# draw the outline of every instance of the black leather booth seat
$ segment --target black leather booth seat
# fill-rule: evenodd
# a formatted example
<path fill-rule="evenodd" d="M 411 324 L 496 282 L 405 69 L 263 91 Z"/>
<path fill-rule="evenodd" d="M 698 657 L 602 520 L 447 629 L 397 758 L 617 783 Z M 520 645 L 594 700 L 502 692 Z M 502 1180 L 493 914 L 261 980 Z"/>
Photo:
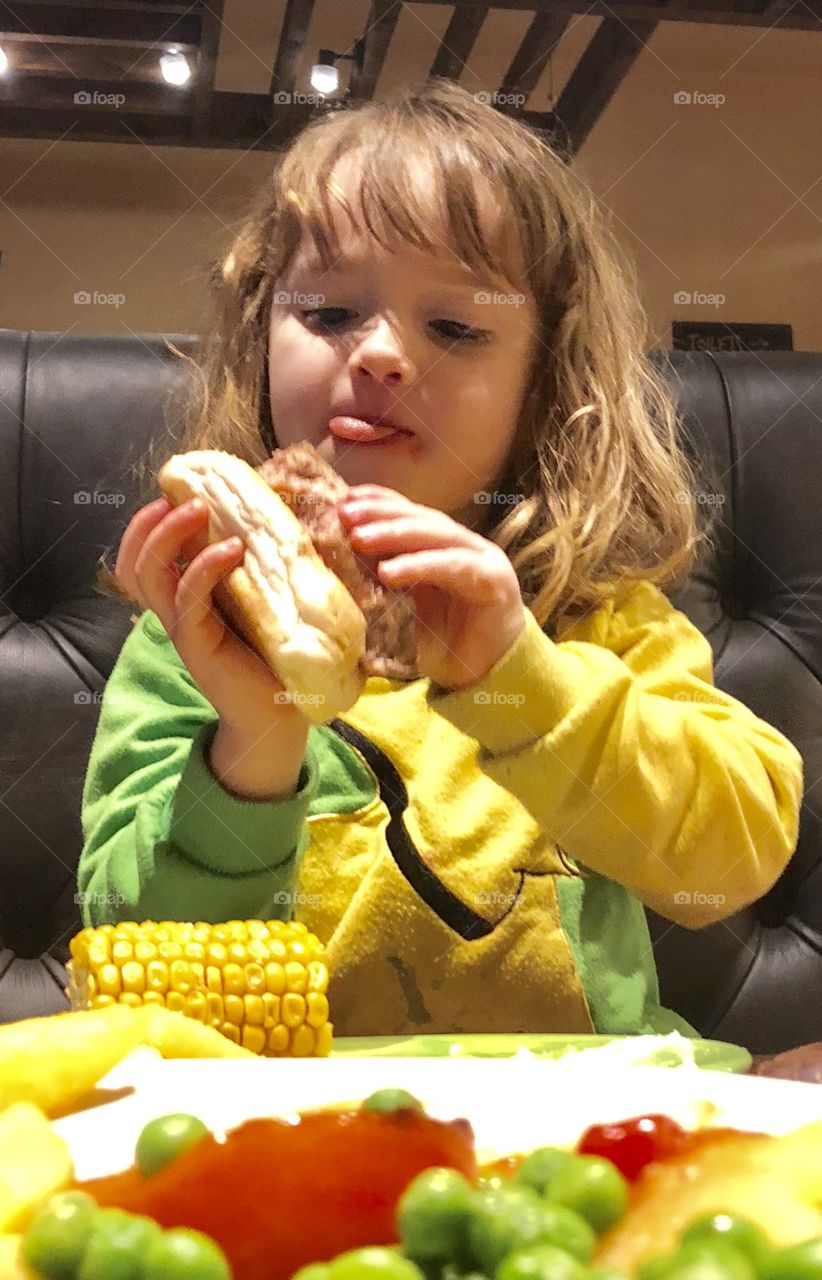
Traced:
<path fill-rule="evenodd" d="M 95 594 L 92 585 L 99 556 L 120 534 L 138 504 L 132 465 L 167 427 L 168 394 L 185 374 L 160 335 L 82 336 L 0 330 L 0 1022 L 63 1009 L 67 941 L 80 924 L 74 875 L 82 843 L 79 800 L 103 688 L 129 628 L 130 606 Z M 716 550 L 671 598 L 709 638 L 715 657 L 715 682 L 784 732 L 804 755 L 806 791 L 798 849 L 788 869 L 766 899 L 724 923 L 691 933 L 651 916 L 663 998 L 707 1036 L 730 1039 L 764 1054 L 822 1038 L 822 832 L 819 811 L 822 770 L 822 531 L 818 506 L 822 480 L 822 353 L 711 354 L 655 353 L 677 395 L 686 441 L 720 476 L 724 500 Z M 191 337 L 169 334 L 176 347 L 191 350 Z"/>

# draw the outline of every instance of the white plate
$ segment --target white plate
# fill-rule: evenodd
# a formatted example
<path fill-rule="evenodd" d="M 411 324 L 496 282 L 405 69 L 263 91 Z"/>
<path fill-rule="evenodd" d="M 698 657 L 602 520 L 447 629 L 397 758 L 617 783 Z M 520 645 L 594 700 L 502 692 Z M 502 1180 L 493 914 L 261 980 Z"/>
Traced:
<path fill-rule="evenodd" d="M 151 1051 L 137 1050 L 102 1081 L 100 1088 L 125 1090 L 124 1095 L 58 1120 L 55 1126 L 71 1146 L 78 1179 L 105 1175 L 133 1164 L 135 1141 L 147 1120 L 172 1112 L 194 1113 L 215 1131 L 225 1130 L 256 1116 L 288 1116 L 308 1108 L 342 1102 L 359 1102 L 378 1088 L 403 1087 L 422 1100 L 430 1114 L 444 1120 L 464 1116 L 473 1124 L 478 1152 L 483 1159 L 549 1144 L 573 1144 L 588 1125 L 649 1113 L 665 1113 L 689 1128 L 706 1122 L 754 1131 L 781 1133 L 822 1117 L 822 1086 L 692 1069 L 621 1066 L 586 1061 L 582 1054 L 557 1062 L 523 1055 L 510 1059 L 341 1059 L 335 1060 L 163 1061 Z"/>

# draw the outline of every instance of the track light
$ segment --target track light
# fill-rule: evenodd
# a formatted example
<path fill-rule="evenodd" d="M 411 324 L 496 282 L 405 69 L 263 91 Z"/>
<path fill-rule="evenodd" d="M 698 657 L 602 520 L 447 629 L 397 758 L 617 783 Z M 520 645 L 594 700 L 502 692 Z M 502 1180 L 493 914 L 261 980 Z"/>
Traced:
<path fill-rule="evenodd" d="M 191 76 L 191 67 L 186 57 L 178 51 L 174 50 L 162 54 L 160 58 L 160 66 L 163 77 L 167 83 L 177 86 L 185 85 Z"/>

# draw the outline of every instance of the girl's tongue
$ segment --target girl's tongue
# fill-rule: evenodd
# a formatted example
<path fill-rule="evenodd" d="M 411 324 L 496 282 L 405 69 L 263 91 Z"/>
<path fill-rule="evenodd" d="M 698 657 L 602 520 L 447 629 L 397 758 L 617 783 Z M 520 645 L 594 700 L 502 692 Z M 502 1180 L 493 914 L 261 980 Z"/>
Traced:
<path fill-rule="evenodd" d="M 390 438 L 410 436 L 411 432 L 387 425 L 373 425 L 360 419 L 348 416 L 333 417 L 329 422 L 329 429 L 332 435 L 342 439 L 359 443 L 377 443 Z"/>

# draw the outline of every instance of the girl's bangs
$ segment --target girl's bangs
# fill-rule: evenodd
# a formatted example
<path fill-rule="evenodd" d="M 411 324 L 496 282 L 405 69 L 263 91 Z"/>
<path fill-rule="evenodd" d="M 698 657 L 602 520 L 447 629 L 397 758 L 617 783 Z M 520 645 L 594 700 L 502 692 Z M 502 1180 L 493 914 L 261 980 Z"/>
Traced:
<path fill-rule="evenodd" d="M 489 181 L 447 140 L 435 139 L 411 149 L 410 140 L 397 135 L 379 144 L 336 149 L 317 166 L 301 168 L 298 185 L 293 180 L 288 196 L 300 222 L 304 237 L 311 242 L 322 270 L 330 270 L 343 254 L 334 219 L 334 206 L 342 205 L 356 232 L 369 235 L 385 250 L 392 253 L 402 244 L 434 256 L 454 258 L 480 277 L 519 286 L 511 259 L 514 246 L 501 229 L 494 244 L 489 238 L 478 192 L 485 189 L 491 202 L 500 210 L 499 227 L 512 226 L 512 211 L 496 200 Z M 341 160 L 352 158 L 359 182 L 354 207 L 331 176 Z M 411 176 L 426 171 L 434 175 L 434 205 L 444 212 L 449 239 L 444 242 L 435 229 L 442 222 L 432 216 L 431 198 Z"/>

